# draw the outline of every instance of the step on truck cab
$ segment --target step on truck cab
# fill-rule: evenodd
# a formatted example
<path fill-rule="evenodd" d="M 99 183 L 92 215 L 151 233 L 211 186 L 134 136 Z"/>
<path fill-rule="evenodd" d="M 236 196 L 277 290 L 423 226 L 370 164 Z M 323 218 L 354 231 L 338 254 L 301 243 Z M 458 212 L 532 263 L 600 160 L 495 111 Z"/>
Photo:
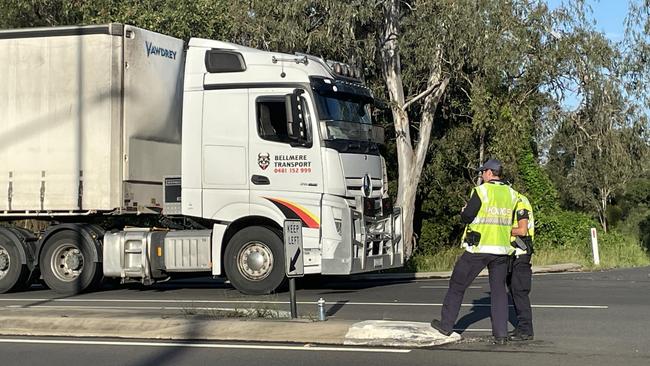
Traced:
<path fill-rule="evenodd" d="M 373 93 L 364 84 L 359 68 L 309 55 L 268 52 L 220 41 L 194 38 L 188 42 L 128 25 L 110 24 L 97 26 L 38 28 L 0 31 L 0 92 L 0 190 L 7 193 L 0 203 L 0 292 L 24 288 L 40 276 L 50 288 L 67 294 L 94 288 L 103 277 L 150 284 L 188 274 L 226 276 L 234 287 L 244 293 L 261 294 L 276 290 L 286 279 L 282 226 L 287 218 L 302 222 L 305 274 L 343 275 L 398 267 L 403 264 L 401 209 L 392 206 L 388 195 L 386 169 L 378 146 L 383 143 L 383 130 L 372 122 Z"/>

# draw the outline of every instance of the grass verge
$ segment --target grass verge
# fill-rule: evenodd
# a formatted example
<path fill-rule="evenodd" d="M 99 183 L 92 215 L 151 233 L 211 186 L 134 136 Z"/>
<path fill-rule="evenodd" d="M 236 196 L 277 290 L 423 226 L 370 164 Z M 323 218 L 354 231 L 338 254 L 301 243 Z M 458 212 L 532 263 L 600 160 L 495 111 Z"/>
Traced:
<path fill-rule="evenodd" d="M 457 259 L 462 253 L 465 250 L 457 246 L 452 247 L 446 247 L 429 254 L 416 254 L 406 263 L 405 268 L 407 271 L 414 272 L 431 272 L 448 271 L 452 269 Z"/>
<path fill-rule="evenodd" d="M 533 265 L 545 265 L 569 263 L 581 264 L 585 270 L 592 270 L 646 266 L 650 265 L 650 256 L 647 250 L 633 237 L 617 233 L 609 233 L 602 236 L 599 243 L 600 265 L 594 265 L 590 240 L 579 245 L 569 246 L 571 245 L 550 246 L 535 248 L 536 252 L 533 256 Z M 443 248 L 429 254 L 416 254 L 408 262 L 405 267 L 406 271 L 421 272 L 429 272 L 448 271 L 452 270 L 457 258 L 463 252 L 462 248 L 456 246 L 452 248 Z"/>
<path fill-rule="evenodd" d="M 278 319 L 289 318 L 290 314 L 288 311 L 280 310 L 279 305 L 274 303 L 260 304 L 242 307 L 224 308 L 214 308 L 199 306 L 193 302 L 183 307 L 180 311 L 181 315 L 186 318 L 195 318 L 213 320 L 228 319 L 235 318 L 252 320 L 259 319 Z M 235 302 L 245 300 L 245 297 L 231 297 Z M 278 301 L 277 296 L 274 296 L 269 299 L 270 302 Z M 225 298 L 231 298 L 230 296 L 226 295 Z"/>

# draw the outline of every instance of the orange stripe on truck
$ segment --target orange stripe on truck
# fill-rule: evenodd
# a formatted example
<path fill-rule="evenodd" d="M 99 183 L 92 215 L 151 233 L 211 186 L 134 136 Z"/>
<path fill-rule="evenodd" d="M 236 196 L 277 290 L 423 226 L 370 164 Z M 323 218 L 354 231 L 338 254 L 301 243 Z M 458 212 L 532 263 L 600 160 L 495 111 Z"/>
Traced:
<path fill-rule="evenodd" d="M 296 203 L 291 202 L 283 199 L 275 198 L 263 197 L 271 202 L 282 211 L 286 218 L 291 219 L 300 219 L 304 227 L 315 229 L 320 228 L 320 222 L 318 218 L 305 208 Z"/>

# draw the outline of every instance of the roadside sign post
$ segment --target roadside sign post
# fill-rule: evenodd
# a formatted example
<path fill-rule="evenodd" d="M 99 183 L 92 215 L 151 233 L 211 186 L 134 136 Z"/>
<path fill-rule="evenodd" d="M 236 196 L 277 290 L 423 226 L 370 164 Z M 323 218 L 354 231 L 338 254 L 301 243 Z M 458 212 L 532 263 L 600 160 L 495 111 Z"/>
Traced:
<path fill-rule="evenodd" d="M 291 319 L 296 319 L 297 317 L 297 306 L 295 288 L 296 290 L 295 283 L 295 278 L 293 277 L 289 279 L 290 305 L 290 309 Z"/>
<path fill-rule="evenodd" d="M 599 255 L 598 243 L 597 234 L 596 228 L 591 228 L 591 233 L 592 249 L 594 264 L 598 266 L 600 262 Z"/>
<path fill-rule="evenodd" d="M 302 226 L 302 222 L 299 220 L 284 220 L 284 235 L 285 263 L 285 271 L 286 275 L 289 279 L 290 303 L 291 318 L 293 319 L 297 318 L 297 307 L 295 289 L 295 277 L 304 277 L 304 262 L 303 249 Z"/>

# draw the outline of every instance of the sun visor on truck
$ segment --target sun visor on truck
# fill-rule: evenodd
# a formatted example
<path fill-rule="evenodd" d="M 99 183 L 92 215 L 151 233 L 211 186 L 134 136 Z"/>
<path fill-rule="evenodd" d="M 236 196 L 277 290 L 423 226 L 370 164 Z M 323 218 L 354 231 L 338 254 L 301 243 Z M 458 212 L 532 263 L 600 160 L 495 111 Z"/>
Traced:
<path fill-rule="evenodd" d="M 373 95 L 370 89 L 362 85 L 339 80 L 316 77 L 311 77 L 310 79 L 312 87 L 318 94 L 329 97 L 339 97 L 361 100 L 368 102 L 372 102 L 374 99 Z"/>

